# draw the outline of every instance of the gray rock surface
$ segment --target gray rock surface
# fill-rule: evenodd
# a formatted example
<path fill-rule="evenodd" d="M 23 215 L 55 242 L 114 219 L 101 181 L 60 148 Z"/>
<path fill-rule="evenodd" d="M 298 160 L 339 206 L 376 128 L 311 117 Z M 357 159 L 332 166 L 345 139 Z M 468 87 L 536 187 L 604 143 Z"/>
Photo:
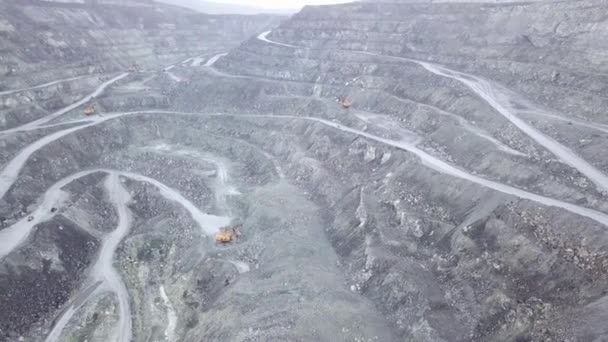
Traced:
<path fill-rule="evenodd" d="M 276 17 L 209 16 L 147 2 L 97 5 L 2 1 L 0 19 L 1 67 L 5 75 L 0 92 L 0 166 L 0 308 L 0 340 L 15 341 L 487 341 L 602 341 L 608 339 L 605 321 L 608 315 L 608 184 L 607 143 L 608 7 L 599 0 L 501 3 L 460 3 L 366 2 L 307 8 L 281 24 Z M 213 234 L 228 223 L 240 226 L 237 240 L 227 245 L 216 244 Z M 95 101 L 96 114 L 83 117 L 83 108 Z M 351 98 L 352 106 L 346 110 L 337 100 Z M 128 71 L 134 61 L 142 68 Z"/>

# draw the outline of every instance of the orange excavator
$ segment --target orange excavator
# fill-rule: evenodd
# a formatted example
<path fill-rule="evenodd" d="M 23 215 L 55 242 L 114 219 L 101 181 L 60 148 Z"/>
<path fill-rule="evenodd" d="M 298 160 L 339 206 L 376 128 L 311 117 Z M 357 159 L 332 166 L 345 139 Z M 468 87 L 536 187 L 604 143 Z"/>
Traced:
<path fill-rule="evenodd" d="M 90 103 L 84 110 L 84 114 L 87 116 L 90 116 L 96 113 L 96 105 L 94 103 Z"/>

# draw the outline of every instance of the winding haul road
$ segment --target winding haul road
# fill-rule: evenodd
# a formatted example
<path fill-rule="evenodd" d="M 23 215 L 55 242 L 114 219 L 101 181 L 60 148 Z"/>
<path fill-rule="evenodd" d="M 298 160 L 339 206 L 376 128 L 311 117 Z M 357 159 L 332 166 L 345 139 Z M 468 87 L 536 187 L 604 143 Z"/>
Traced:
<path fill-rule="evenodd" d="M 524 157 L 527 155 L 503 143 L 486 132 L 482 129 L 473 125 L 465 119 L 453 113 L 448 112 L 437 107 L 407 99 L 405 99 L 392 95 L 393 98 L 398 101 L 423 107 L 430 109 L 435 113 L 449 117 L 457 121 L 462 128 L 475 135 L 495 145 L 498 149 L 511 155 Z M 233 75 L 225 73 L 211 67 L 222 57 L 228 54 L 226 53 L 221 53 L 211 58 L 204 66 L 209 67 L 209 71 L 216 76 L 220 77 L 250 79 L 257 79 L 265 81 L 269 81 L 280 82 L 280 81 L 273 79 L 256 76 Z M 320 99 L 320 95 L 321 87 L 318 82 L 318 78 L 313 87 L 313 95 L 308 98 L 314 99 Z M 264 36 L 263 42 L 272 42 Z M 280 44 L 282 46 L 294 47 L 295 46 Z"/>
<path fill-rule="evenodd" d="M 175 330 L 177 326 L 178 318 L 177 314 L 171 302 L 166 293 L 165 289 L 162 284 L 159 288 L 159 293 L 166 309 L 167 313 L 167 325 L 164 333 L 165 337 L 165 340 L 170 342 L 175 340 L 174 336 L 175 334 Z"/>
<path fill-rule="evenodd" d="M 124 238 L 128 235 L 132 222 L 132 214 L 128 207 L 131 197 L 120 181 L 120 176 L 152 184 L 159 189 L 161 195 L 182 205 L 197 223 L 204 234 L 214 234 L 221 227 L 230 223 L 230 218 L 205 214 L 177 191 L 154 179 L 139 174 L 101 169 L 93 169 L 79 172 L 60 180 L 47 190 L 36 210 L 30 216 L 25 217 L 6 229 L 0 230 L 0 260 L 22 245 L 28 238 L 36 225 L 51 219 L 56 215 L 51 209 L 65 207 L 71 196 L 61 189 L 75 180 L 97 172 L 108 172 L 105 186 L 109 199 L 113 204 L 118 215 L 118 223 L 116 229 L 104 237 L 98 257 L 91 270 L 89 281 L 95 284 L 83 289 L 62 312 L 44 341 L 53 342 L 60 340 L 63 331 L 74 315 L 90 298 L 103 291 L 111 291 L 117 298 L 119 321 L 111 341 L 129 342 L 132 338 L 132 322 L 128 291 L 113 263 L 116 250 Z M 24 165 L 32 154 L 49 144 L 69 134 L 106 121 L 106 118 L 97 117 L 93 120 L 75 120 L 77 126 L 63 129 L 43 137 L 23 149 L 5 165 L 0 174 L 0 200 L 6 193 L 15 182 Z M 49 125 L 45 124 L 85 104 L 103 92 L 108 87 L 129 75 L 129 73 L 123 73 L 103 83 L 92 93 L 78 101 L 47 116 L 20 126 L 0 132 L 3 135 L 51 127 L 61 127 L 64 123 Z M 59 80 L 33 87 L 2 92 L 1 96 L 31 89 L 46 87 L 63 82 L 87 77 L 86 76 Z M 170 310 L 167 331 L 167 338 L 171 338 L 176 324 L 176 313 Z M 227 174 L 223 168 L 219 173 L 221 181 L 226 181 Z M 161 288 L 163 299 L 167 299 L 163 288 Z M 177 81 L 177 77 L 169 72 L 170 76 Z M 223 55 L 217 55 L 215 61 Z"/>
<path fill-rule="evenodd" d="M 80 76 L 62 79 L 57 80 L 42 84 L 25 88 L 11 90 L 3 91 L 0 92 L 0 96 L 9 95 L 16 93 L 32 90 L 39 89 L 52 86 L 58 84 L 62 83 L 81 79 L 90 77 L 94 77 L 96 75 L 82 75 L 84 76 Z"/>
<path fill-rule="evenodd" d="M 178 83 L 182 82 L 183 79 L 179 77 L 172 72 L 171 71 L 167 71 L 166 74 L 174 81 Z"/>
<path fill-rule="evenodd" d="M 67 135 L 93 125 L 92 123 L 63 130 L 62 130 L 46 136 L 29 145 L 23 149 L 9 162 L 6 165 L 0 173 L 0 198 L 3 198 L 6 193 L 16 180 L 23 167 L 32 154 L 41 148 Z"/>
<path fill-rule="evenodd" d="M 547 197 L 471 174 L 459 168 L 437 158 L 418 148 L 414 144 L 401 141 L 396 141 L 380 137 L 334 122 L 320 118 L 282 115 L 257 115 L 219 114 L 160 111 L 139 111 L 108 114 L 90 119 L 70 121 L 65 124 L 86 122 L 86 124 L 54 133 L 61 137 L 79 130 L 94 126 L 110 120 L 132 115 L 170 115 L 245 118 L 263 118 L 276 120 L 285 119 L 291 119 L 312 121 L 320 123 L 326 126 L 363 137 L 415 154 L 425 166 L 444 174 L 469 181 L 482 186 L 499 192 L 534 201 L 544 205 L 558 207 L 579 215 L 588 217 L 608 227 L 608 215 L 604 213 L 567 202 Z M 219 224 L 227 221 L 201 214 L 195 206 L 180 195 L 174 199 L 189 210 L 197 222 L 205 222 L 210 221 Z M 8 162 L 15 167 L 22 167 L 27 159 L 31 154 L 57 138 L 43 143 L 35 142 L 24 149 L 29 155 L 19 155 L 19 163 Z M 166 187 L 155 181 L 140 175 L 122 173 L 127 177 L 150 182 L 159 187 L 162 193 Z M 0 180 L 6 172 L 18 176 L 19 172 L 5 168 L 0 175 Z M 17 177 L 13 176 L 12 181 L 7 181 L 4 187 L 10 187 Z M 216 231 L 207 231 L 210 235 Z M 36 148 L 31 148 L 32 144 Z M 176 195 L 167 193 L 171 196 Z"/>
<path fill-rule="evenodd" d="M 118 272 L 113 265 L 114 255 L 119 244 L 126 236 L 131 228 L 132 218 L 128 205 L 131 200 L 131 196 L 121 183 L 118 173 L 109 170 L 105 185 L 106 191 L 118 215 L 118 226 L 103 239 L 98 258 L 93 265 L 90 278 L 100 289 L 109 291 L 115 295 L 117 299 L 119 319 L 111 341 L 130 342 L 132 335 L 132 326 L 131 312 L 129 306 L 129 298 L 127 289 Z M 65 327 L 80 307 L 88 301 L 91 297 L 99 292 L 95 291 L 84 291 L 78 304 L 74 303 L 65 310 L 47 337 L 45 342 L 55 342 L 59 340 Z"/>
<path fill-rule="evenodd" d="M 75 180 L 97 172 L 107 172 L 108 176 L 105 185 L 108 195 L 118 214 L 119 221 L 116 229 L 104 238 L 98 258 L 91 271 L 91 280 L 96 284 L 93 290 L 86 289 L 65 309 L 46 338 L 45 342 L 54 342 L 59 340 L 64 329 L 78 309 L 92 297 L 102 291 L 110 291 L 117 296 L 119 311 L 119 321 L 113 341 L 128 342 L 132 339 L 132 323 L 128 291 L 118 272 L 113 265 L 114 255 L 118 246 L 128 233 L 131 227 L 132 215 L 127 205 L 131 201 L 131 197 L 120 181 L 119 175 L 139 181 L 150 183 L 159 189 L 162 196 L 183 206 L 197 223 L 205 235 L 215 234 L 221 227 L 230 223 L 230 218 L 205 214 L 177 191 L 154 179 L 139 174 L 103 169 L 80 171 L 57 182 L 46 191 L 38 207 L 32 214 L 33 220 L 25 217 L 13 225 L 0 231 L 0 260 L 23 244 L 28 238 L 36 225 L 51 219 L 56 214 L 51 212 L 51 208 L 60 208 L 66 205 L 70 197 L 62 188 Z M 40 139 L 24 148 L 6 165 L 0 174 L 0 198 L 2 198 L 17 179 L 21 170 L 31 155 L 45 146 L 69 134 L 101 123 L 114 118 L 139 113 L 135 112 L 103 117 L 96 117 L 92 120 L 77 120 L 69 123 L 82 123 L 82 125 L 61 130 Z M 39 120 L 36 124 L 20 126 L 15 132 L 31 130 L 48 127 L 42 125 L 49 120 Z M 168 334 L 175 329 L 175 322 L 169 322 L 167 329 Z M 225 180 L 226 174 L 220 170 L 221 179 Z M 169 311 L 170 319 L 175 317 Z"/>
<path fill-rule="evenodd" d="M 127 205 L 131 202 L 131 196 L 121 183 L 118 172 L 110 172 L 105 183 L 105 187 L 111 201 L 118 215 L 118 224 L 116 228 L 104 238 L 100 251 L 99 257 L 93 268 L 92 272 L 97 281 L 101 281 L 115 294 L 118 300 L 119 320 L 119 325 L 112 340 L 122 342 L 130 342 L 132 335 L 132 323 L 128 292 L 127 289 L 118 272 L 113 265 L 114 255 L 118 246 L 129 232 L 132 224 L 132 214 Z"/>
<path fill-rule="evenodd" d="M 120 318 L 113 340 L 128 342 L 132 337 L 131 314 L 128 291 L 113 263 L 117 248 L 130 231 L 132 222 L 132 214 L 128 207 L 132 198 L 121 182 L 120 176 L 151 184 L 157 188 L 162 196 L 179 204 L 186 209 L 205 235 L 215 234 L 220 227 L 230 224 L 230 218 L 206 214 L 178 192 L 159 181 L 143 175 L 116 170 L 94 169 L 79 172 L 58 181 L 47 190 L 32 215 L 32 221 L 24 218 L 6 229 L 0 230 L 0 260 L 25 243 L 36 225 L 53 218 L 51 209 L 68 205 L 70 195 L 61 189 L 73 181 L 96 172 L 108 173 L 104 186 L 118 215 L 117 228 L 104 237 L 98 258 L 94 264 L 89 280 L 95 284 L 83 290 L 75 303 L 66 308 L 45 341 L 52 342 L 59 340 L 63 330 L 82 304 L 101 291 L 110 291 L 116 296 Z M 533 193 L 475 175 L 430 155 L 416 146 L 416 139 L 404 140 L 394 140 L 381 137 L 321 118 L 296 116 L 215 114 L 162 111 L 139 111 L 115 113 L 50 125 L 45 125 L 50 121 L 86 103 L 101 93 L 109 86 L 129 75 L 124 73 L 102 84 L 92 93 L 80 100 L 50 115 L 18 127 L 0 132 L 0 134 L 8 134 L 66 125 L 78 125 L 61 129 L 30 144 L 17 153 L 5 166 L 0 173 L 0 199 L 4 197 L 16 181 L 23 167 L 31 155 L 51 143 L 68 135 L 103 123 L 107 121 L 133 115 L 166 115 L 247 118 L 262 118 L 272 120 L 305 120 L 384 144 L 416 155 L 423 165 L 440 173 L 468 181 L 498 192 L 537 202 L 543 205 L 558 207 L 592 219 L 608 227 L 608 214 L 566 202 Z M 431 73 L 456 80 L 464 84 L 522 131 L 560 158 L 565 163 L 573 167 L 589 178 L 601 189 L 608 190 L 608 177 L 563 145 L 534 128 L 517 116 L 517 111 L 511 104 L 509 95 L 484 79 L 425 62 L 404 58 L 354 51 L 361 53 L 415 63 L 423 67 Z M 162 298 L 169 310 L 169 320 L 165 334 L 167 338 L 172 337 L 176 324 L 176 315 L 162 286 L 159 290 Z M 220 160 L 212 159 L 218 168 L 218 181 L 224 187 L 228 176 Z M 256 37 L 262 42 L 292 48 L 302 47 L 271 41 L 267 36 L 272 32 L 268 31 Z M 204 64 L 209 67 L 226 54 L 217 54 Z M 248 272 L 248 265 L 235 264 L 240 272 Z M 66 80 L 59 80 L 24 90 L 55 84 Z M 490 136 L 484 138 L 497 144 L 501 143 Z M 521 152 L 513 150 L 508 152 L 516 154 Z M 376 118 L 365 118 L 373 122 Z M 6 93 L 22 91 L 14 90 Z"/>
<path fill-rule="evenodd" d="M 563 145 L 551 137 L 538 130 L 517 116 L 517 111 L 511 104 L 509 94 L 501 93 L 499 88 L 494 86 L 489 82 L 479 77 L 451 70 L 444 67 L 422 62 L 417 63 L 432 73 L 459 81 L 468 87 L 475 93 L 489 104 L 499 113 L 530 137 L 555 155 L 563 162 L 578 170 L 582 174 L 589 178 L 601 191 L 608 191 L 608 176 L 577 155 L 574 151 Z"/>
<path fill-rule="evenodd" d="M 227 53 L 219 53 L 209 59 L 204 65 L 206 67 L 210 67 L 214 65 L 219 59 L 227 55 Z"/>
<path fill-rule="evenodd" d="M 403 98 L 394 95 L 391 97 L 397 101 L 418 106 L 429 109 L 433 112 L 450 118 L 455 121 L 464 129 L 475 135 L 492 143 L 500 150 L 507 153 L 517 156 L 526 156 L 526 154 L 514 149 L 498 140 L 482 129 L 472 124 L 464 118 L 454 113 L 446 111 L 437 107 L 427 104 Z"/>
<path fill-rule="evenodd" d="M 183 206 L 189 213 L 193 219 L 199 225 L 204 235 L 212 235 L 218 232 L 220 228 L 229 224 L 231 220 L 229 217 L 217 216 L 204 213 L 190 201 L 187 199 L 176 190 L 171 188 L 155 179 L 138 174 L 127 172 L 120 172 L 121 175 L 134 180 L 148 183 L 153 185 L 159 189 L 161 195 L 166 198 Z"/>
<path fill-rule="evenodd" d="M 63 331 L 68 324 L 71 319 L 82 306 L 91 298 L 99 293 L 99 287 L 100 283 L 99 282 L 85 288 L 81 291 L 74 297 L 72 301 L 67 307 L 59 316 L 59 318 L 54 325 L 44 341 L 47 342 L 54 342 L 59 340 Z"/>
<path fill-rule="evenodd" d="M 602 191 L 608 191 L 608 176 L 593 166 L 570 149 L 549 136 L 541 132 L 517 116 L 517 111 L 511 103 L 511 100 L 520 100 L 517 98 L 512 98 L 512 94 L 503 91 L 497 86 L 488 81 L 477 76 L 449 69 L 443 66 L 413 59 L 386 55 L 363 51 L 350 51 L 356 53 L 414 63 L 421 66 L 431 73 L 444 77 L 456 80 L 460 82 L 469 88 L 476 94 L 484 100 L 500 114 L 535 141 L 558 157 L 561 161 L 577 170 L 588 178 Z M 256 37 L 263 42 L 280 46 L 295 48 L 307 48 L 305 47 L 285 44 L 271 40 L 267 38 L 271 31 L 267 31 Z"/>
<path fill-rule="evenodd" d="M 33 128 L 41 126 L 52 120 L 69 112 L 87 103 L 97 96 L 104 92 L 106 88 L 124 78 L 130 74 L 128 73 L 123 73 L 105 82 L 95 89 L 95 91 L 76 102 L 53 113 L 47 116 L 43 117 L 39 119 L 15 128 L 2 131 L 0 131 L 0 134 L 6 134 L 18 132 L 29 128 Z"/>
<path fill-rule="evenodd" d="M 2 259 L 25 241 L 34 227 L 39 223 L 47 221 L 55 215 L 51 211 L 52 208 L 59 208 L 69 199 L 69 195 L 61 189 L 68 184 L 77 179 L 87 176 L 96 171 L 83 171 L 74 174 L 59 181 L 49 188 L 43 196 L 41 203 L 35 211 L 30 215 L 35 218 L 30 222 L 26 216 L 10 227 L 0 230 L 0 259 Z"/>
<path fill-rule="evenodd" d="M 531 109 L 520 109 L 519 113 L 551 119 L 551 120 L 564 122 L 583 127 L 603 132 L 608 134 L 608 125 L 605 124 L 589 122 L 574 118 L 570 118 L 554 114 L 537 108 Z"/>
<path fill-rule="evenodd" d="M 99 255 L 92 268 L 90 281 L 95 283 L 95 289 L 85 288 L 77 298 L 63 313 L 46 338 L 45 342 L 54 342 L 59 340 L 63 330 L 78 309 L 95 295 L 103 291 L 109 291 L 116 295 L 118 301 L 119 315 L 119 323 L 112 341 L 129 342 L 132 336 L 132 323 L 128 291 L 113 263 L 114 258 L 117 247 L 128 234 L 132 223 L 132 214 L 128 207 L 131 197 L 120 181 L 121 176 L 148 183 L 153 185 L 159 189 L 162 196 L 183 206 L 190 214 L 200 227 L 203 233 L 210 234 L 217 232 L 219 228 L 230 223 L 230 218 L 205 214 L 177 191 L 154 179 L 138 174 L 113 170 L 101 169 L 95 169 L 77 173 L 61 180 L 51 187 L 45 194 L 42 203 L 35 212 L 36 219 L 28 223 L 25 218 L 9 228 L 0 231 L 0 248 L 0 259 L 19 247 L 28 237 L 36 224 L 52 218 L 55 214 L 50 214 L 50 208 L 55 205 L 59 206 L 68 201 L 69 195 L 61 190 L 62 187 L 79 178 L 98 172 L 104 172 L 108 174 L 105 184 L 106 191 L 118 214 L 118 223 L 116 228 L 103 239 Z"/>
<path fill-rule="evenodd" d="M 606 214 L 566 202 L 550 198 L 477 176 L 469 173 L 432 156 L 416 147 L 414 143 L 386 139 L 333 122 L 319 118 L 309 117 L 262 115 L 240 115 L 242 117 L 261 117 L 277 119 L 283 118 L 315 121 L 324 125 L 360 136 L 410 152 L 418 156 L 424 165 L 445 174 L 470 181 L 488 188 L 507 194 L 535 201 L 545 205 L 559 207 L 580 215 L 588 217 L 608 226 L 608 218 Z M 82 124 L 64 129 L 44 137 L 32 143 L 19 152 L 4 168 L 0 174 L 0 199 L 4 196 L 17 179 L 22 168 L 32 154 L 52 142 L 77 131 L 100 124 L 106 121 L 129 115 L 148 114 L 163 114 L 213 116 L 224 116 L 220 114 L 210 114 L 158 111 L 136 111 L 111 114 L 66 122 L 61 124 Z M 219 227 L 226 224 L 226 218 L 215 217 L 201 213 L 194 205 L 182 196 L 156 181 L 140 175 L 123 174 L 128 177 L 149 182 L 158 187 L 164 195 L 184 205 L 207 234 L 214 234 L 214 230 L 205 229 L 204 227 Z M 27 232 L 38 222 L 38 218 L 31 222 L 21 220 L 14 226 L 27 228 L 23 229 L 6 229 L 0 232 L 0 236 L 5 235 L 10 243 L 3 244 L 0 256 L 5 255 L 22 243 L 29 233 L 14 233 L 15 230 Z M 50 116 L 11 130 L 13 132 L 18 132 L 59 125 L 44 126 L 45 123 L 69 111 L 64 109 Z M 443 75 L 456 78 L 458 74 L 452 71 L 426 63 L 414 61 L 431 71 Z M 53 205 L 62 200 L 60 189 L 62 186 L 50 188 L 48 205 Z M 479 87 L 473 82 L 476 78 L 466 75 L 457 78 L 481 93 L 490 86 Z M 494 106 L 498 106 L 509 118 L 514 119 L 514 115 L 509 115 L 508 111 L 492 98 L 487 96 L 483 98 Z M 99 86 L 94 94 L 102 92 L 106 87 L 127 75 L 123 74 Z M 257 37 L 262 41 L 283 46 L 296 47 L 292 45 L 276 43 L 266 38 L 270 32 L 266 32 Z M 217 54 L 205 64 L 210 66 L 225 54 Z M 80 101 L 65 108 L 73 109 L 87 101 Z M 34 216 L 43 219 L 48 216 L 43 214 Z M 225 115 L 234 117 L 239 115 Z M 66 184 L 73 180 L 68 179 Z M 524 123 L 523 127 L 529 127 Z"/>
<path fill-rule="evenodd" d="M 265 31 L 257 36 L 257 39 L 262 41 L 268 43 L 281 46 L 293 48 L 304 48 L 306 47 L 292 45 L 288 44 L 281 43 L 270 40 L 266 37 L 273 31 Z"/>
<path fill-rule="evenodd" d="M 51 212 L 51 208 L 60 208 L 67 203 L 69 199 L 69 195 L 61 189 L 73 181 L 97 172 L 102 172 L 110 174 L 114 174 L 142 182 L 148 183 L 158 188 L 162 196 L 184 207 L 199 226 L 205 235 L 211 235 L 216 233 L 220 227 L 230 224 L 230 217 L 217 216 L 204 213 L 176 190 L 155 179 L 142 175 L 134 173 L 99 168 L 79 172 L 60 180 L 50 187 L 43 196 L 39 206 L 31 215 L 35 218 L 30 222 L 26 216 L 11 226 L 4 229 L 0 230 L 0 260 L 16 249 L 25 242 L 36 225 L 49 220 L 57 214 Z"/>
<path fill-rule="evenodd" d="M 227 198 L 232 195 L 239 195 L 240 193 L 235 186 L 229 183 L 230 179 L 228 162 L 211 154 L 206 153 L 202 153 L 195 149 L 183 147 L 177 147 L 166 144 L 159 144 L 159 145 L 143 148 L 147 151 L 172 156 L 170 155 L 184 157 L 193 160 L 207 162 L 214 165 L 216 169 L 217 175 L 215 179 L 214 190 L 216 202 L 220 210 L 229 211 L 229 208 L 227 204 Z"/>

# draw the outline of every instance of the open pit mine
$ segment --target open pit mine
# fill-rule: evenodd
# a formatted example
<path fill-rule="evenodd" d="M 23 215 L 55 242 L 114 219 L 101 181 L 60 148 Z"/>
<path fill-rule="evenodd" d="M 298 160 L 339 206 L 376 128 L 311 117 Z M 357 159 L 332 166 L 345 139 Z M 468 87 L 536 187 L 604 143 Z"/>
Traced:
<path fill-rule="evenodd" d="M 68 342 L 227 341 L 481 341 L 608 341 L 608 5 L 605 0 L 521 1 L 369 1 L 306 7 L 294 15 L 212 15 L 152 0 L 0 0 L 0 341 Z"/>

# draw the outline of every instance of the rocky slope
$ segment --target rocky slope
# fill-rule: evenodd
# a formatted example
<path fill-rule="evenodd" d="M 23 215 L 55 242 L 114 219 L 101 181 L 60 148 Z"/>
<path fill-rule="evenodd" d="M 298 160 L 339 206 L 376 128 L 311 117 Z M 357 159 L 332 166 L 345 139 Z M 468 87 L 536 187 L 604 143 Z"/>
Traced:
<path fill-rule="evenodd" d="M 599 1 L 582 2 L 495 4 L 395 4 L 369 3 L 307 8 L 268 35 L 252 40 L 220 61 L 217 67 L 228 73 L 246 75 L 269 85 L 252 95 L 261 112 L 292 113 L 302 116 L 320 116 L 384 136 L 412 142 L 406 149 L 420 157 L 412 145 L 467 172 L 536 193 L 606 212 L 605 154 L 600 146 L 606 146 L 604 81 L 607 8 Z M 321 194 L 333 217 L 330 239 L 347 264 L 348 273 L 362 294 L 373 300 L 401 335 L 417 340 L 481 340 L 546 339 L 601 340 L 604 333 L 598 324 L 607 310 L 602 305 L 605 243 L 588 244 L 605 239 L 604 224 L 576 223 L 568 212 L 508 197 L 473 184 L 440 175 L 449 171 L 424 158 L 418 163 L 374 143 L 355 140 L 342 154 L 335 148 L 345 144 L 328 134 L 308 129 L 299 138 L 317 162 L 304 182 Z M 355 100 L 354 108 L 345 112 L 330 101 L 346 95 Z M 590 168 L 568 159 L 577 153 Z M 351 164 L 349 156 L 360 156 L 360 163 Z M 435 64 L 441 64 L 465 74 L 445 70 Z M 269 84 L 279 80 L 284 90 Z M 428 173 L 429 166 L 440 174 Z"/>
<path fill-rule="evenodd" d="M 269 16 L 211 16 L 168 5 L 132 4 L 126 2 L 122 5 L 100 1 L 95 4 L 55 3 L 34 0 L 24 1 L 5 0 L 0 3 L 0 43 L 2 54 L 0 65 L 2 80 L 1 88 L 12 89 L 39 84 L 45 81 L 88 74 L 114 72 L 128 69 L 135 63 L 142 69 L 156 68 L 172 64 L 188 58 L 214 52 L 221 52 L 237 44 L 253 32 L 275 25 L 281 18 Z"/>
<path fill-rule="evenodd" d="M 3 148 L 0 182 L 2 225 L 0 232 L 0 306 L 12 308 L 0 317 L 0 337 L 6 340 L 231 341 L 601 341 L 607 338 L 608 213 L 606 148 L 608 132 L 603 114 L 606 34 L 608 10 L 600 1 L 493 4 L 358 3 L 308 8 L 267 33 L 262 25 L 238 47 L 221 54 L 191 58 L 164 68 L 160 51 L 133 58 L 139 65 L 155 65 L 143 71 L 123 73 L 130 60 L 107 75 L 40 85 L 31 101 L 17 99 L 19 82 L 32 86 L 23 75 L 1 94 L 24 108 L 30 102 L 41 111 L 27 110 L 28 116 L 11 116 L 0 135 Z M 241 225 L 239 238 L 230 245 L 216 245 L 212 235 L 228 223 Z M 83 118 L 82 110 L 94 90 L 99 113 Z M 51 110 L 44 108 L 76 83 L 80 86 Z M 346 97 L 354 103 L 347 110 L 336 100 Z M 220 45 L 202 43 L 195 55 Z M 169 53 L 184 58 L 179 45 Z M 56 70 L 73 69 L 68 61 Z M 102 55 L 115 53 L 105 45 Z"/>

